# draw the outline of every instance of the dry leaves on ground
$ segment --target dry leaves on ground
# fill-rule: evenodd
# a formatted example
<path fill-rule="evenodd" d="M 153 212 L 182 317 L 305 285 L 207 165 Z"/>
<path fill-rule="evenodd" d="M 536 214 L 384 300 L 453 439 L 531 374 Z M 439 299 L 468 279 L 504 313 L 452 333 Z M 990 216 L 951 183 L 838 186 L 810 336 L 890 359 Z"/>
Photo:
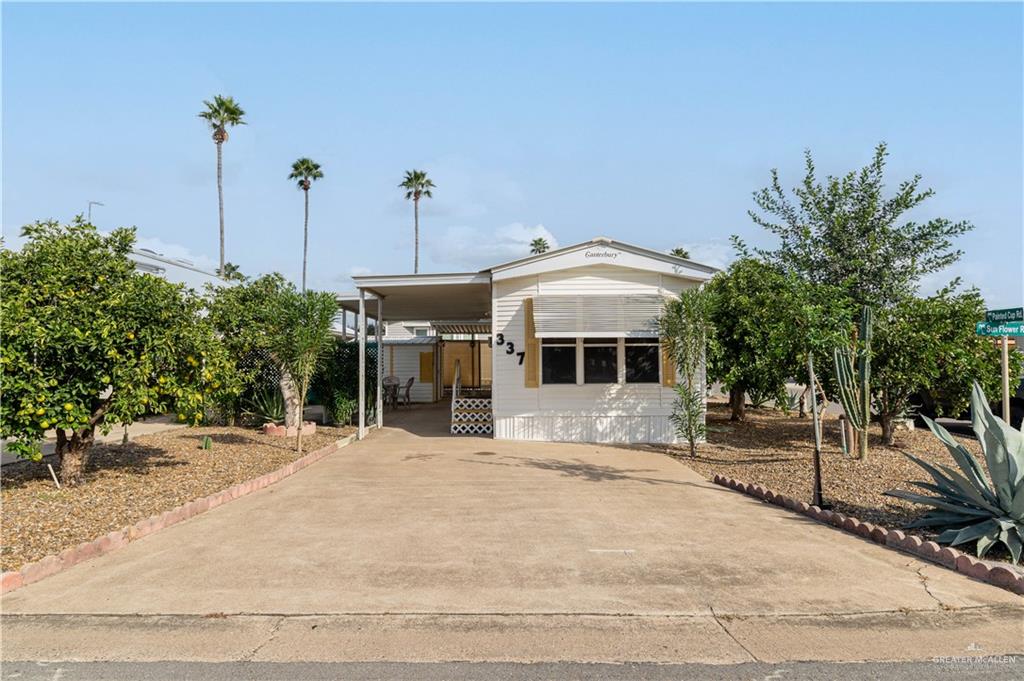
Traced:
<path fill-rule="evenodd" d="M 13 571 L 28 563 L 133 524 L 138 521 L 275 470 L 299 458 L 294 439 L 268 437 L 256 430 L 237 427 L 203 427 L 182 429 L 141 436 L 126 445 L 114 444 L 97 445 L 93 448 L 84 483 L 75 488 L 56 490 L 44 464 L 28 462 L 4 466 L 2 478 L 2 544 L 0 568 Z M 303 437 L 304 452 L 313 452 L 355 431 L 351 428 L 318 427 L 315 435 Z M 207 434 L 214 442 L 211 450 L 202 450 L 199 444 Z"/>
<path fill-rule="evenodd" d="M 796 499 L 811 502 L 813 474 L 813 428 L 811 419 L 789 416 L 772 409 L 748 409 L 746 422 L 730 422 L 728 405 L 709 402 L 707 444 L 700 446 L 694 458 L 681 447 L 672 448 L 672 453 L 697 471 L 709 477 L 717 473 L 750 483 L 756 483 Z M 871 523 L 897 528 L 928 511 L 925 507 L 882 495 L 889 489 L 910 489 L 908 481 L 928 480 L 927 474 L 902 453 L 907 452 L 926 460 L 956 466 L 944 446 L 929 430 L 897 431 L 895 447 L 883 446 L 877 425 L 872 426 L 869 455 L 866 461 L 845 457 L 841 449 L 838 419 L 830 418 L 823 422 L 822 471 L 824 497 L 837 511 Z M 956 437 L 976 457 L 982 457 L 980 448 L 973 437 Z"/>

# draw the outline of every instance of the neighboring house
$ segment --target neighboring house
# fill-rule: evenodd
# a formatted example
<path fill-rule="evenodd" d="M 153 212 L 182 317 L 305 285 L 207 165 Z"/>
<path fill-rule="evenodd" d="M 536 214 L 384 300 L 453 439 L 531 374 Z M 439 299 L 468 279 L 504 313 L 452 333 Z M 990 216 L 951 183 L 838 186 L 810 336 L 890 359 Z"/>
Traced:
<path fill-rule="evenodd" d="M 499 439 L 596 442 L 674 442 L 677 438 L 670 417 L 675 399 L 676 370 L 659 341 L 657 321 L 665 301 L 710 279 L 717 270 L 682 258 L 604 238 L 597 239 L 470 273 L 354 276 L 358 294 L 338 297 L 340 307 L 353 312 L 364 306 L 366 317 L 383 320 L 395 344 L 400 334 L 416 337 L 417 330 L 429 322 L 424 339 L 434 330 L 442 338 L 431 376 L 436 376 L 438 363 L 443 366 L 448 333 L 472 333 L 487 358 L 488 383 L 474 373 L 473 356 L 460 361 L 461 373 L 474 379 L 466 399 L 452 399 L 451 432 L 489 434 Z M 378 366 L 378 381 L 390 371 L 384 356 Z M 443 386 L 458 395 L 465 384 L 452 386 L 444 375 Z M 414 373 L 395 373 L 400 380 Z M 377 409 L 377 426 L 383 422 Z"/>
<path fill-rule="evenodd" d="M 181 283 L 199 292 L 203 291 L 206 284 L 224 285 L 223 281 L 213 272 L 201 269 L 192 262 L 182 258 L 172 258 L 147 248 L 137 248 L 128 255 L 135 262 L 137 270 L 159 276 L 173 283 Z"/>

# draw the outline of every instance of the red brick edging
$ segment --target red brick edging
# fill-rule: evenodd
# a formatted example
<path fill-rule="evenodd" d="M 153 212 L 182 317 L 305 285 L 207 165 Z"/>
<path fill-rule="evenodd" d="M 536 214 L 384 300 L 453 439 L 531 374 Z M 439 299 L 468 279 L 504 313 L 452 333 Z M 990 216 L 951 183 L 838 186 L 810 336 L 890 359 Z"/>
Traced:
<path fill-rule="evenodd" d="M 943 547 L 933 541 L 924 541 L 919 537 L 907 534 L 900 530 L 893 530 L 861 521 L 856 518 L 827 510 L 776 493 L 760 485 L 745 483 L 717 474 L 712 478 L 715 483 L 802 514 L 822 523 L 830 525 L 882 545 L 909 553 L 974 578 L 1019 594 L 1024 594 L 1024 578 L 1006 567 L 989 565 L 952 547 Z"/>
<path fill-rule="evenodd" d="M 152 516 L 120 530 L 114 531 L 96 539 L 25 565 L 20 570 L 4 572 L 0 581 L 0 593 L 7 593 L 55 574 L 87 560 L 113 551 L 127 544 L 164 528 L 177 524 L 225 503 L 271 485 L 318 461 L 336 450 L 348 445 L 356 439 L 356 435 L 350 435 L 306 455 L 279 469 L 213 494 L 192 501 L 161 514 Z"/>

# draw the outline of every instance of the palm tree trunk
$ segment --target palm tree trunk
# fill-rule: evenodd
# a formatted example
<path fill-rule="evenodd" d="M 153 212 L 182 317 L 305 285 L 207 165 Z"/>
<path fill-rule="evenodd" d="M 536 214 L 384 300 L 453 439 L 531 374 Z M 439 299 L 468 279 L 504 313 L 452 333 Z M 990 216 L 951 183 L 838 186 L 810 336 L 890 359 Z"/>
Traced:
<path fill-rule="evenodd" d="M 309 198 L 308 189 L 304 190 L 305 200 L 304 234 L 303 251 L 302 280 L 302 292 L 306 292 L 306 274 L 307 264 L 308 242 L 308 229 L 309 207 Z"/>
<path fill-rule="evenodd" d="M 414 251 L 414 273 L 418 273 L 419 249 L 418 209 L 418 205 L 419 199 L 414 197 L 414 238 L 415 242 Z"/>
<path fill-rule="evenodd" d="M 217 187 L 218 191 L 219 223 L 220 257 L 220 268 L 219 273 L 222 278 L 224 276 L 225 256 L 224 208 L 222 178 L 222 142 L 216 142 L 217 160 Z"/>

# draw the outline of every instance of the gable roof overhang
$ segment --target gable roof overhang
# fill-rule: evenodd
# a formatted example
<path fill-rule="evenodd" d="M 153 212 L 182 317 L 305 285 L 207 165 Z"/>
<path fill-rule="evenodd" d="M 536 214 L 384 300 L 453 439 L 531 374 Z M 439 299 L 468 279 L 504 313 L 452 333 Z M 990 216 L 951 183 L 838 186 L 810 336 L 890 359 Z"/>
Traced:
<path fill-rule="evenodd" d="M 502 264 L 491 268 L 490 273 L 494 281 L 577 267 L 599 264 L 646 270 L 701 282 L 709 280 L 718 270 L 712 267 L 657 251 L 599 236 L 593 240 Z"/>

